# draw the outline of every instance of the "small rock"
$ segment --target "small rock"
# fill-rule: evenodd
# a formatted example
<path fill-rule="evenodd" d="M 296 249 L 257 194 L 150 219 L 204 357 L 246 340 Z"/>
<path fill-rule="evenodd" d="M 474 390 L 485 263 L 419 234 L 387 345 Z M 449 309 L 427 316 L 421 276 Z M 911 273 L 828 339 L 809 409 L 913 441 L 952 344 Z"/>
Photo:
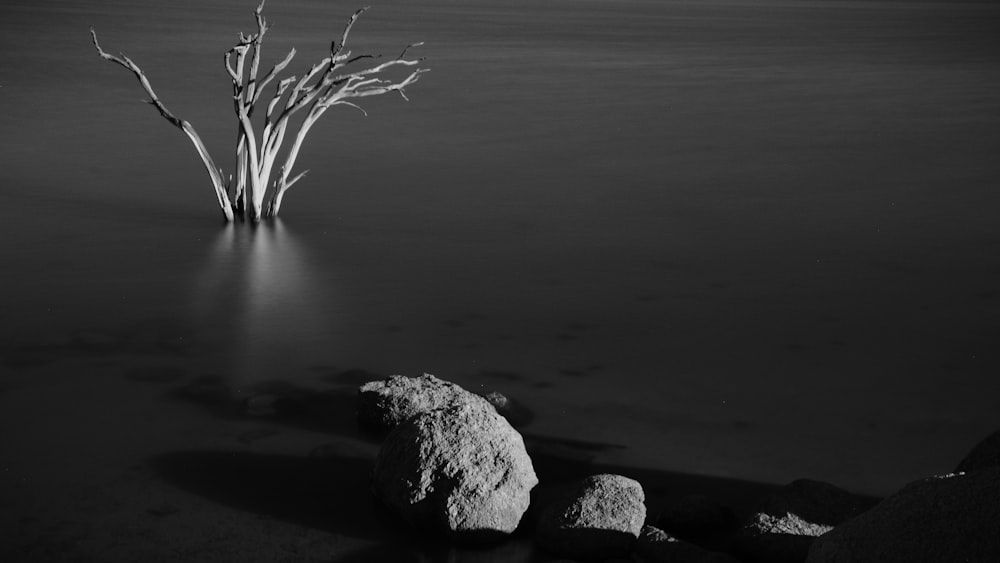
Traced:
<path fill-rule="evenodd" d="M 359 388 L 358 417 L 359 423 L 370 429 L 378 431 L 388 431 L 416 414 L 434 409 L 465 403 L 475 404 L 495 410 L 487 400 L 464 389 L 456 384 L 442 380 L 430 374 L 414 378 L 399 375 L 391 376 L 384 380 L 368 382 Z"/>
<path fill-rule="evenodd" d="M 959 464 L 955 470 L 956 473 L 966 473 L 983 469 L 1000 466 L 1000 431 L 996 431 L 977 444 Z"/>
<path fill-rule="evenodd" d="M 758 513 L 754 518 L 751 526 L 760 533 L 769 534 L 786 534 L 790 535 L 816 537 L 831 530 L 833 526 L 808 522 L 794 514 L 788 513 L 784 516 L 778 517 L 763 513 Z"/>
<path fill-rule="evenodd" d="M 807 522 L 835 526 L 869 509 L 877 503 L 879 499 L 856 494 L 824 482 L 806 479 L 799 479 L 779 489 L 763 503 L 758 512 L 780 517 L 790 513 Z"/>
<path fill-rule="evenodd" d="M 818 536 L 831 530 L 833 526 L 812 523 L 804 520 L 793 513 L 787 513 L 783 516 L 775 516 L 764 513 L 756 513 L 741 530 L 734 543 L 734 549 L 737 554 L 749 561 L 765 563 L 802 563 L 805 559 L 813 540 Z"/>
<path fill-rule="evenodd" d="M 633 554 L 640 563 L 738 563 L 728 554 L 709 551 L 691 543 L 680 540 L 657 528 L 650 526 L 644 526 L 633 548 Z"/>
<path fill-rule="evenodd" d="M 834 526 L 863 512 L 875 504 L 878 500 L 852 493 L 827 483 L 802 478 L 784 486 L 771 496 L 740 530 L 734 539 L 733 550 L 746 560 L 773 563 L 800 563 L 805 560 L 814 538 L 828 531 Z"/>
<path fill-rule="evenodd" d="M 484 398 L 494 406 L 499 411 L 506 409 L 510 404 L 510 400 L 504 395 L 496 391 L 494 391 L 487 394 Z"/>
<path fill-rule="evenodd" d="M 535 416 L 531 410 L 517 400 L 508 397 L 494 390 L 483 397 L 493 405 L 497 412 L 506 418 L 515 428 L 519 428 L 528 425 L 534 420 Z"/>
<path fill-rule="evenodd" d="M 890 496 L 873 508 L 818 538 L 809 550 L 807 563 L 837 563 L 878 561 L 908 563 L 936 563 L 946 561 L 983 562 L 1000 560 L 1000 466 L 968 473 L 932 478 L 912 483 Z"/>
<path fill-rule="evenodd" d="M 641 484 L 624 476 L 609 474 L 601 474 L 585 478 L 569 491 L 542 509 L 538 518 L 536 540 L 543 548 L 557 555 L 580 559 L 607 559 L 626 556 L 641 531 L 646 516 L 645 497 Z"/>
<path fill-rule="evenodd" d="M 514 531 L 530 502 L 530 491 L 538 482 L 520 434 L 490 406 L 471 401 L 460 401 L 450 406 L 422 412 L 401 422 L 386 438 L 378 455 L 373 473 L 373 493 L 413 526 L 447 535 L 454 539 L 471 542 L 481 542 L 499 539 Z"/>

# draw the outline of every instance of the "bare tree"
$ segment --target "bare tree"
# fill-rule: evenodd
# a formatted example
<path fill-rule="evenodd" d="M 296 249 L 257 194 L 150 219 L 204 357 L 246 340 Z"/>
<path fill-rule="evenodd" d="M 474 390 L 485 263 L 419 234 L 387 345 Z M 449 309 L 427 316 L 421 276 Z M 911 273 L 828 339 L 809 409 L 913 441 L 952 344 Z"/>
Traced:
<path fill-rule="evenodd" d="M 262 12 L 265 0 L 253 11 L 258 31 L 248 36 L 241 33 L 237 44 L 224 54 L 225 68 L 232 80 L 234 108 L 238 122 L 235 175 L 227 178 L 215 163 L 192 125 L 172 114 L 158 98 L 144 72 L 124 54 L 112 55 L 102 50 L 93 27 L 91 33 L 97 53 L 104 59 L 118 64 L 133 72 L 150 98 L 149 102 L 165 119 L 188 135 L 207 169 L 224 215 L 229 222 L 240 216 L 254 221 L 278 215 L 284 194 L 308 172 L 291 175 L 303 142 L 315 122 L 331 107 L 342 104 L 365 112 L 354 100 L 396 91 L 406 100 L 404 89 L 418 80 L 428 69 L 416 68 L 422 59 L 406 59 L 407 50 L 423 43 L 409 44 L 396 58 L 360 69 L 357 61 L 381 59 L 380 55 L 363 54 L 355 55 L 345 49 L 349 34 L 355 22 L 369 7 L 357 10 L 350 18 L 339 41 L 331 42 L 329 56 L 314 64 L 299 78 L 292 76 L 278 80 L 266 109 L 262 130 L 258 136 L 251 119 L 266 87 L 289 65 L 296 53 L 295 48 L 258 80 L 262 41 L 269 28 Z M 289 132 L 291 118 L 303 109 L 307 111 L 295 130 L 291 148 L 282 154 L 282 146 Z M 393 67 L 410 67 L 402 79 L 382 78 Z M 264 201 L 270 187 L 270 197 L 265 210 Z M 274 169 L 283 155 L 283 164 Z"/>

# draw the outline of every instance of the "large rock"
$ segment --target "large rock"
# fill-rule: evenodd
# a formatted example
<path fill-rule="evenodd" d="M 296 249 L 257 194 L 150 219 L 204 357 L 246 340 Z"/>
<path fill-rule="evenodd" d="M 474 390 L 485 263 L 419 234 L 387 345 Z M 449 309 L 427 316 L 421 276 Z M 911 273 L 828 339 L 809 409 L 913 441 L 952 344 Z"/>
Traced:
<path fill-rule="evenodd" d="M 829 531 L 835 526 L 865 511 L 875 504 L 878 500 L 852 493 L 827 483 L 801 478 L 775 491 L 741 529 L 734 540 L 733 548 L 743 559 L 756 562 L 779 563 L 803 563 L 815 538 Z"/>
<path fill-rule="evenodd" d="M 982 469 L 1000 466 L 1000 431 L 996 431 L 975 446 L 959 464 L 955 471 L 956 473 L 977 471 Z"/>
<path fill-rule="evenodd" d="M 536 528 L 536 541 L 545 549 L 557 555 L 578 559 L 600 560 L 626 556 L 641 531 L 646 516 L 645 497 L 641 484 L 634 480 L 623 476 L 610 474 L 600 474 L 585 478 L 541 510 Z"/>
<path fill-rule="evenodd" d="M 735 559 L 728 555 L 723 553 L 709 551 L 691 543 L 680 540 L 657 528 L 650 526 L 644 526 L 641 531 L 640 535 L 634 546 L 633 551 L 635 559 L 641 563 L 738 563 Z"/>
<path fill-rule="evenodd" d="M 377 458 L 373 473 L 373 491 L 379 499 L 416 527 L 446 534 L 455 539 L 474 542 L 497 539 L 514 531 L 530 502 L 530 491 L 538 482 L 520 434 L 487 403 L 485 407 L 475 402 L 461 401 L 456 404 L 420 413 L 400 423 L 386 438 Z"/>
<path fill-rule="evenodd" d="M 387 431 L 419 413 L 449 406 L 468 403 L 494 410 L 492 404 L 484 398 L 474 394 L 453 383 L 442 380 L 430 374 L 414 378 L 398 375 L 391 376 L 383 380 L 367 382 L 359 388 L 358 413 L 358 421 L 367 428 L 378 431 Z"/>
<path fill-rule="evenodd" d="M 837 527 L 814 542 L 808 554 L 807 563 L 874 562 L 938 563 L 944 561 L 983 562 L 1000 560 L 1000 468 L 995 467 L 964 474 L 955 474 L 914 482 L 887 498 L 869 511 Z"/>

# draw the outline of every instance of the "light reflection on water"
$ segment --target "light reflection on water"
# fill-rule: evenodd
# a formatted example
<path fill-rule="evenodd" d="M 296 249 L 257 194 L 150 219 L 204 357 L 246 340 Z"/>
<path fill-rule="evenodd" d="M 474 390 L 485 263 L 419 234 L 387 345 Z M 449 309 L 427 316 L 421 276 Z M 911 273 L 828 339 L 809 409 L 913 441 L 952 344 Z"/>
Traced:
<path fill-rule="evenodd" d="M 328 341 L 338 320 L 327 301 L 337 298 L 336 288 L 329 285 L 319 287 L 321 280 L 330 279 L 317 269 L 312 257 L 291 230 L 287 229 L 280 218 L 255 225 L 230 224 L 223 226 L 213 240 L 196 283 L 192 301 L 193 310 L 201 325 L 213 326 L 223 319 L 228 333 L 224 340 L 231 356 L 230 383 L 236 387 L 286 377 L 302 367 L 321 362 L 315 353 L 318 342 L 326 341 L 328 354 L 335 349 L 335 343 Z"/>

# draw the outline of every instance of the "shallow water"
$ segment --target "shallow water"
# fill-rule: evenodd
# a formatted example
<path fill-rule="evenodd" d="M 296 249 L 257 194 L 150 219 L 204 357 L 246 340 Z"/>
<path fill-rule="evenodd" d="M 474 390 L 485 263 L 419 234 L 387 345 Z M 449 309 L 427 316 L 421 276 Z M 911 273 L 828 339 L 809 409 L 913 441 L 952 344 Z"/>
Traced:
<path fill-rule="evenodd" d="M 261 392 L 332 399 L 315 404 L 350 411 L 350 390 L 368 377 L 429 372 L 479 391 L 500 390 L 524 407 L 523 431 L 556 455 L 627 467 L 778 483 L 805 476 L 880 495 L 921 476 L 949 471 L 974 442 L 997 427 L 1000 243 L 996 220 L 1000 140 L 1000 50 L 994 37 L 1000 11 L 989 4 L 882 2 L 449 2 L 379 3 L 351 34 L 357 49 L 393 53 L 406 42 L 424 40 L 429 73 L 409 91 L 410 102 L 384 96 L 365 105 L 370 115 L 333 111 L 313 131 L 299 162 L 311 172 L 287 197 L 277 225 L 222 227 L 208 180 L 188 141 L 147 107 L 132 76 L 94 55 L 86 29 L 96 26 L 106 51 L 123 50 L 143 67 L 168 108 L 193 123 L 227 169 L 235 125 L 220 56 L 239 29 L 250 30 L 249 3 L 232 0 L 207 8 L 196 2 L 7 2 L 0 10 L 0 59 L 5 158 L 0 177 L 4 199 L 0 463 L 4 470 L 2 494 L 23 515 L 44 523 L 56 496 L 123 479 L 125 468 L 200 447 L 302 457 L 350 423 L 341 413 L 290 427 L 239 414 L 236 404 Z M 269 4 L 272 62 L 296 45 L 295 72 L 319 58 L 352 7 L 301 0 Z M 335 450 L 352 458 L 371 456 L 373 445 L 346 435 Z"/>

